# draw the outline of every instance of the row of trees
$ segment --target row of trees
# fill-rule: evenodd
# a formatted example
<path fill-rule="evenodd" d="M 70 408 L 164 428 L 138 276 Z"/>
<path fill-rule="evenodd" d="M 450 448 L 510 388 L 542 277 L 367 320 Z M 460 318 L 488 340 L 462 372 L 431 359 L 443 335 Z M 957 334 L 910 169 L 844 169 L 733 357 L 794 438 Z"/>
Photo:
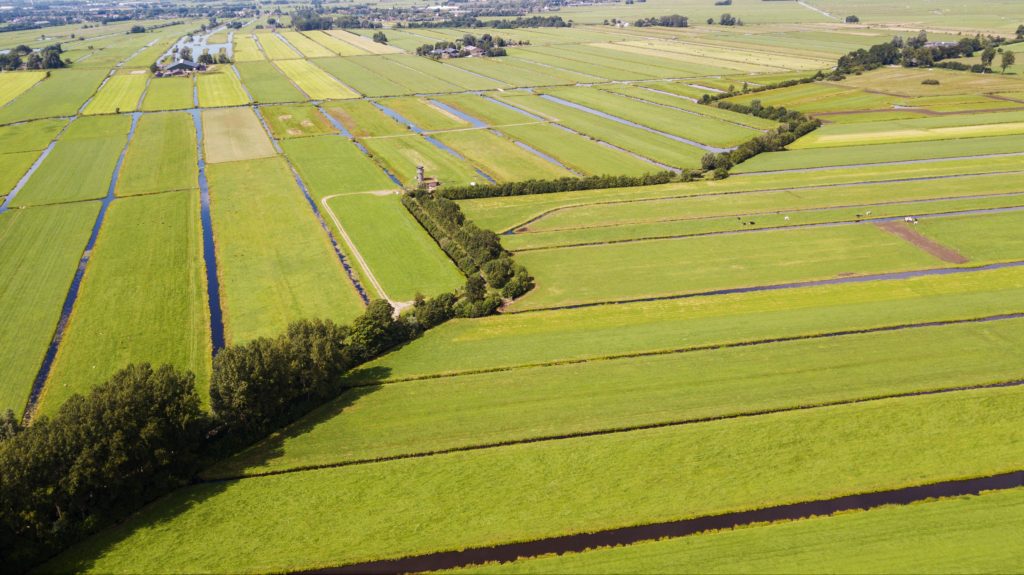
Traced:
<path fill-rule="evenodd" d="M 652 26 L 673 27 L 679 27 L 683 28 L 688 27 L 688 18 L 685 16 L 674 14 L 669 16 L 651 17 L 635 21 L 633 25 L 637 27 L 648 27 Z"/>
<path fill-rule="evenodd" d="M 346 390 L 344 372 L 418 336 L 423 331 L 459 314 L 469 315 L 496 308 L 501 298 L 487 295 L 485 279 L 474 274 L 462 292 L 428 299 L 418 296 L 411 312 L 396 318 L 392 306 L 385 300 L 372 301 L 363 314 L 346 327 L 325 319 L 294 322 L 277 338 L 260 338 L 246 344 L 226 347 L 214 357 L 209 394 L 211 413 L 203 410 L 193 374 L 146 364 L 129 366 L 84 396 L 74 395 L 52 417 L 40 416 L 24 428 L 10 411 L 0 421 L 0 546 L 4 571 L 23 572 L 86 536 L 120 520 L 152 500 L 189 482 L 199 469 L 293 421 Z M 501 276 L 507 286 L 521 271 L 501 264 L 488 265 L 489 277 Z"/>
<path fill-rule="evenodd" d="M 457 265 L 470 279 L 467 284 L 466 303 L 456 304 L 455 314 L 464 317 L 474 317 L 493 313 L 501 303 L 501 297 L 513 299 L 524 294 L 533 287 L 533 279 L 524 267 L 513 262 L 509 253 L 502 247 L 498 235 L 489 230 L 484 230 L 467 220 L 456 202 L 423 190 L 414 190 L 404 195 L 402 201 L 406 207 Z M 501 294 L 486 295 L 478 289 L 470 289 L 481 276 L 486 280 L 486 284 Z"/>
<path fill-rule="evenodd" d="M 499 29 L 530 28 L 559 27 L 571 27 L 572 21 L 565 21 L 561 16 L 535 16 L 519 17 L 512 19 L 502 19 L 485 21 L 471 15 L 449 17 L 439 21 L 411 21 L 406 23 L 404 27 L 413 28 L 481 28 L 485 27 Z"/>
<path fill-rule="evenodd" d="M 490 197 L 528 195 L 618 187 L 629 187 L 661 184 L 673 181 L 673 171 L 663 171 L 639 176 L 613 175 L 598 175 L 583 177 L 569 177 L 547 180 L 536 179 L 521 181 L 471 186 L 453 186 L 442 189 L 438 192 L 445 197 L 456 200 Z"/>
<path fill-rule="evenodd" d="M 763 106 L 759 100 L 753 100 L 750 105 L 745 105 L 722 101 L 716 102 L 719 108 L 781 122 L 778 127 L 755 137 L 728 152 L 706 154 L 702 159 L 702 169 L 712 170 L 716 179 L 727 177 L 729 169 L 760 153 L 783 150 L 787 145 L 821 126 L 821 121 L 815 118 L 811 118 L 795 110 L 788 110 L 784 107 Z"/>

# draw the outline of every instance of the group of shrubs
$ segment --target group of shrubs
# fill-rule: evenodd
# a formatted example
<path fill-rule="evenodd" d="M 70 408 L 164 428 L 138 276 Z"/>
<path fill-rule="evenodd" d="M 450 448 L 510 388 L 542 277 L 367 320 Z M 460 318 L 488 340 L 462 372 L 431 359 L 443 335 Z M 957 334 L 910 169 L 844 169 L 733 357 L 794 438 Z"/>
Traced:
<path fill-rule="evenodd" d="M 154 368 L 147 364 L 129 366 L 85 396 L 75 394 L 52 416 L 36 417 L 30 426 L 22 426 L 10 411 L 0 423 L 0 556 L 4 557 L 4 571 L 22 572 L 90 534 L 121 519 L 163 494 L 188 483 L 202 467 L 258 440 L 345 391 L 344 372 L 418 336 L 423 331 L 452 317 L 461 302 L 483 298 L 476 294 L 446 294 L 430 300 L 419 298 L 411 312 L 396 318 L 389 302 L 376 299 L 351 325 L 340 325 L 328 320 L 306 320 L 293 323 L 278 338 L 265 337 L 223 349 L 214 357 L 209 394 L 210 412 L 205 411 L 192 375 L 166 366 Z M 484 291 L 483 279 L 478 276 L 466 290 Z"/>
<path fill-rule="evenodd" d="M 784 107 L 763 106 L 759 100 L 754 100 L 748 105 L 720 101 L 716 103 L 719 108 L 780 122 L 779 126 L 755 137 L 728 152 L 706 154 L 702 159 L 702 168 L 707 171 L 712 171 L 715 178 L 720 179 L 728 176 L 728 170 L 754 156 L 764 152 L 780 151 L 797 139 L 821 126 L 821 121 L 815 118 L 811 118 L 795 110 L 789 110 Z"/>
<path fill-rule="evenodd" d="M 501 304 L 502 298 L 513 299 L 524 294 L 533 287 L 533 280 L 524 267 L 513 262 L 509 253 L 502 247 L 499 237 L 492 231 L 482 229 L 466 219 L 457 203 L 448 198 L 422 190 L 412 190 L 404 195 L 402 199 L 404 205 L 434 239 L 441 248 L 469 278 L 463 300 L 454 305 L 455 315 L 462 317 L 476 317 L 493 313 Z M 487 282 L 481 288 L 485 292 L 487 284 L 497 292 L 493 294 L 486 294 L 476 288 L 479 283 Z"/>
<path fill-rule="evenodd" d="M 620 187 L 630 187 L 660 184 L 672 182 L 675 176 L 670 170 L 637 176 L 615 175 L 598 175 L 583 177 L 565 177 L 556 179 L 542 180 L 535 179 L 522 181 L 470 186 L 454 186 L 445 188 L 438 193 L 448 199 L 459 200 L 492 197 L 528 195 Z"/>

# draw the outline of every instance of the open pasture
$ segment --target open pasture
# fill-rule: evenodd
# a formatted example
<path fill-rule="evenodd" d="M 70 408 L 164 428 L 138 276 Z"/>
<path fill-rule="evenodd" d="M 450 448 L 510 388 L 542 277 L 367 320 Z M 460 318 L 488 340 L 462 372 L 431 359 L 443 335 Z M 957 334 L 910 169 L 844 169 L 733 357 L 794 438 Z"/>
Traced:
<path fill-rule="evenodd" d="M 313 61 L 316 65 L 367 97 L 392 96 L 411 93 L 406 87 L 381 75 L 375 71 L 368 70 L 367 65 L 378 60 L 377 58 L 364 57 L 356 58 L 342 58 L 324 58 Z"/>
<path fill-rule="evenodd" d="M 510 314 L 474 320 L 453 320 L 406 346 L 351 372 L 352 383 L 365 384 L 480 372 L 650 354 L 701 346 L 713 347 L 772 338 L 791 338 L 840 331 L 875 329 L 890 325 L 973 318 L 1016 312 L 1018 294 L 1024 292 L 1024 272 L 1019 267 L 953 276 L 917 276 L 896 281 L 824 285 L 772 292 L 757 292 L 631 303 L 614 306 L 540 311 L 526 314 Z"/>
<path fill-rule="evenodd" d="M 416 82 L 425 81 L 425 78 L 442 80 L 456 87 L 456 89 L 447 91 L 482 90 L 498 89 L 508 87 L 508 84 L 499 80 L 482 77 L 438 61 L 410 55 L 390 55 L 384 56 L 385 60 L 405 69 Z M 413 93 L 420 93 L 430 90 L 425 87 L 421 90 L 418 85 L 414 87 Z"/>
<path fill-rule="evenodd" d="M 294 31 L 283 31 L 279 33 L 289 45 L 299 51 L 305 58 L 318 58 L 335 56 L 335 53 L 300 32 Z"/>
<path fill-rule="evenodd" d="M 574 175 L 568 169 L 550 160 L 532 152 L 497 134 L 488 130 L 462 130 L 434 134 L 436 138 L 453 149 L 497 181 L 513 181 L 531 179 L 549 179 Z"/>
<path fill-rule="evenodd" d="M 365 155 L 349 140 L 335 136 L 316 136 L 308 138 L 283 140 L 281 144 L 286 155 L 299 172 L 311 195 L 319 205 L 323 198 L 337 194 L 390 191 L 398 188 L 375 163 Z"/>
<path fill-rule="evenodd" d="M 988 492 L 981 495 L 874 509 L 866 511 L 730 530 L 562 555 L 520 560 L 505 564 L 483 565 L 449 572 L 483 574 L 610 573 L 634 570 L 652 574 L 690 572 L 731 574 L 777 572 L 806 573 L 837 572 L 953 572 L 968 563 L 985 572 L 1009 572 L 1015 569 L 1023 550 L 1019 538 L 1007 537 L 1005 533 L 1023 529 L 1024 490 L 1016 489 L 1003 492 Z"/>
<path fill-rule="evenodd" d="M 328 120 L 312 105 L 295 105 L 291 106 L 266 106 L 261 108 L 261 113 L 268 125 L 274 138 L 279 139 L 301 137 L 335 133 L 337 132 Z"/>
<path fill-rule="evenodd" d="M 948 218 L 924 219 L 924 224 L 919 227 L 922 234 L 939 242 L 952 247 L 970 259 L 977 261 L 1002 261 L 1022 259 L 1024 247 L 1024 238 L 1020 232 L 1024 219 L 1024 212 L 1012 212 L 978 215 L 966 215 Z"/>
<path fill-rule="evenodd" d="M 433 99 L 457 110 L 490 126 L 514 125 L 536 123 L 545 121 L 544 119 L 534 117 L 516 108 L 500 104 L 482 95 L 472 94 L 451 94 L 435 97 Z"/>
<path fill-rule="evenodd" d="M 346 323 L 362 312 L 362 302 L 342 267 L 325 233 L 316 219 L 284 160 L 279 158 L 268 158 L 240 163 L 210 165 L 208 169 L 212 202 L 212 215 L 217 251 L 226 336 L 229 343 L 242 343 L 261 336 L 271 336 L 282 332 L 290 322 L 305 318 L 327 318 Z"/>
<path fill-rule="evenodd" d="M 272 32 L 264 32 L 256 34 L 256 40 L 261 47 L 266 56 L 271 60 L 301 59 L 302 55 L 288 44 Z"/>
<path fill-rule="evenodd" d="M 376 103 L 397 113 L 420 129 L 426 131 L 448 130 L 472 127 L 469 122 L 433 104 L 425 98 L 403 97 L 378 100 Z"/>
<path fill-rule="evenodd" d="M 243 83 L 255 102 L 264 103 L 300 102 L 307 99 L 284 74 L 280 72 L 274 64 L 266 61 L 257 61 L 253 62 L 242 62 L 235 65 Z"/>
<path fill-rule="evenodd" d="M 600 175 L 611 174 L 638 175 L 660 171 L 662 168 L 651 162 L 617 149 L 599 143 L 563 128 L 547 124 L 535 124 L 499 127 L 502 133 L 539 151 L 555 159 L 570 169 L 584 175 Z"/>
<path fill-rule="evenodd" d="M 944 267 L 945 263 L 901 239 L 870 226 L 844 226 L 840 227 L 778 230 L 752 234 L 726 235 L 643 241 L 572 248 L 571 257 L 562 248 L 519 253 L 519 260 L 537 279 L 537 288 L 510 306 L 517 310 L 694 293 L 730 288 L 834 278 L 845 276 Z M 614 280 L 629 277 L 629 281 Z"/>
<path fill-rule="evenodd" d="M 1023 439 L 1021 389 L 1003 389 L 884 401 L 594 437 L 570 439 L 479 451 L 190 486 L 150 506 L 126 522 L 66 554 L 46 568 L 117 573 L 153 567 L 176 570 L 289 570 L 517 541 L 691 517 L 1005 471 L 1024 464 L 1014 445 Z M 255 547 L 229 535 L 244 528 L 265 543 Z M 396 535 L 391 527 L 412 521 L 420 527 Z M 760 476 L 756 491 L 735 477 Z M 617 485 L 618 497 L 608 497 L 608 484 Z M 309 529 L 288 529 L 299 521 L 306 521 Z M 306 544 L 313 533 L 320 543 L 312 549 Z M 160 530 L 144 529 L 160 517 Z M 685 481 L 680 481 L 680 469 L 687 470 Z M 957 457 L 968 449 L 972 458 Z M 182 537 L 192 542 L 182 548 Z"/>
<path fill-rule="evenodd" d="M 100 89 L 96 95 L 85 109 L 83 114 L 107 114 L 118 113 L 122 111 L 133 111 L 137 108 L 149 80 L 149 75 L 143 71 L 136 73 L 130 71 L 113 75 Z"/>
<path fill-rule="evenodd" d="M 260 61 L 267 59 L 260 49 L 255 40 L 250 34 L 234 34 L 233 48 L 234 60 L 238 63 Z"/>
<path fill-rule="evenodd" d="M 103 198 L 107 193 L 116 163 L 125 145 L 131 121 L 130 117 L 123 115 L 79 118 L 71 124 L 51 152 L 29 179 L 14 201 L 14 205 L 25 206 L 68 202 Z"/>
<path fill-rule="evenodd" d="M 0 336 L 0 410 L 12 409 L 19 416 L 25 408 L 31 387 L 60 317 L 61 308 L 99 210 L 97 202 L 85 202 L 67 205 L 8 211 L 0 215 L 0 295 L 5 304 L 0 310 L 0 323 L 5 326 Z"/>
<path fill-rule="evenodd" d="M 615 68 L 604 65 L 599 65 L 588 62 L 563 58 L 553 54 L 536 51 L 521 47 L 512 49 L 510 58 L 502 58 L 503 62 L 516 64 L 524 68 L 537 68 L 549 74 L 557 76 L 562 81 L 557 83 L 564 84 L 566 80 L 584 83 L 591 83 L 612 80 L 634 80 L 638 79 L 636 72 L 632 72 L 624 68 Z"/>
<path fill-rule="evenodd" d="M 86 394 L 91 388 L 104 382 L 117 370 L 130 363 L 168 364 L 197 373 L 196 387 L 205 392 L 209 377 L 211 347 L 199 218 L 199 195 L 197 191 L 182 191 L 118 200 L 112 203 L 91 258 L 73 314 L 39 404 L 39 413 L 52 414 L 74 393 Z"/>
<path fill-rule="evenodd" d="M 154 78 L 150 81 L 140 109 L 145 112 L 172 110 L 181 110 L 193 107 L 194 103 L 194 79 L 186 77 L 170 77 L 166 78 Z"/>
<path fill-rule="evenodd" d="M 460 375 L 354 389 L 300 424 L 301 433 L 285 429 L 279 435 L 220 466 L 211 476 L 255 474 L 547 437 L 562 437 L 576 434 L 851 401 L 866 398 L 1012 381 L 1024 374 L 1012 351 L 1024 342 L 1023 319 L 977 324 L 955 325 L 728 348 L 512 369 L 489 373 Z M 445 389 L 445 394 L 429 393 L 430 388 Z"/>
<path fill-rule="evenodd" d="M 50 70 L 50 77 L 37 83 L 15 100 L 0 109 L 0 124 L 5 124 L 34 119 L 74 115 L 78 110 L 95 92 L 109 72 L 108 70 L 86 70 Z"/>
<path fill-rule="evenodd" d="M 493 59 L 461 58 L 450 62 L 449 64 L 486 77 L 501 81 L 516 87 L 562 85 L 574 84 L 577 80 L 575 76 L 568 78 L 554 70 L 525 60 L 511 57 Z"/>
<path fill-rule="evenodd" d="M 6 126 L 0 126 L 0 154 L 6 154 L 18 152 L 37 151 L 44 149 L 52 141 L 68 122 L 68 119 L 58 118 L 27 122 Z"/>
<path fill-rule="evenodd" d="M 287 76 L 306 94 L 314 100 L 331 100 L 356 98 L 360 95 L 307 60 L 283 60 L 274 64 Z"/>
<path fill-rule="evenodd" d="M 417 135 L 395 137 L 373 138 L 364 139 L 363 143 L 375 159 L 397 177 L 405 186 L 412 187 L 416 186 L 416 166 L 423 166 L 427 174 L 449 185 L 464 185 L 484 180 L 466 159 L 458 157 L 437 147 L 422 137 Z"/>
<path fill-rule="evenodd" d="M 250 104 L 250 99 L 236 74 L 231 68 L 222 66 L 212 68 L 206 72 L 197 75 L 198 98 L 199 106 L 205 108 L 236 106 Z"/>
<path fill-rule="evenodd" d="M 28 171 L 40 154 L 34 151 L 26 152 L 15 152 L 0 154 L 0 203 L 2 203 L 2 198 L 14 189 L 18 182 Z"/>
<path fill-rule="evenodd" d="M 464 91 L 461 87 L 442 78 L 426 74 L 403 64 L 403 59 L 414 59 L 419 57 L 407 55 L 393 57 L 377 56 L 370 56 L 354 59 L 354 63 L 364 68 L 371 75 L 379 75 L 384 79 L 403 88 L 399 94 L 419 94 L 453 92 Z"/>
<path fill-rule="evenodd" d="M 941 140 L 960 140 L 979 137 L 1019 135 L 1024 133 L 1024 111 L 1018 112 L 1001 112 L 951 115 L 900 120 L 871 122 L 864 124 L 842 124 L 825 126 L 803 137 L 787 147 L 795 149 Z M 966 150 L 970 150 L 970 142 L 961 142 Z"/>
<path fill-rule="evenodd" d="M 967 158 L 990 155 L 1017 154 L 1024 152 L 1024 139 L 1018 135 L 1008 136 L 977 137 L 966 140 L 947 139 L 905 143 L 886 143 L 800 149 L 780 152 L 766 152 L 737 166 L 732 170 L 736 174 L 765 171 L 798 170 L 904 162 L 950 158 Z"/>
<path fill-rule="evenodd" d="M 182 112 L 175 113 L 147 114 L 140 119 L 133 139 L 127 151 L 117 184 L 116 193 L 120 196 L 139 195 L 170 191 L 198 189 L 198 176 L 196 136 L 191 116 Z"/>
<path fill-rule="evenodd" d="M 204 139 L 204 158 L 210 164 L 269 157 L 275 155 L 275 150 L 259 119 L 251 108 L 233 108 L 229 109 L 204 111 L 202 115 Z"/>
<path fill-rule="evenodd" d="M 598 140 L 629 150 L 639 155 L 663 164 L 679 168 L 696 167 L 705 151 L 693 146 L 688 146 L 660 135 L 632 126 L 625 125 L 596 115 L 551 101 L 532 94 L 514 94 L 509 93 L 494 96 L 499 100 L 543 117 Z"/>
<path fill-rule="evenodd" d="M 408 128 L 400 124 L 385 114 L 368 100 L 363 99 L 333 102 L 322 108 L 341 124 L 353 137 L 362 138 L 372 136 L 381 136 L 404 135 L 409 133 Z"/>
<path fill-rule="evenodd" d="M 305 31 L 303 33 L 306 37 L 331 51 L 330 55 L 347 56 L 364 55 L 369 53 L 366 51 L 327 33 L 321 30 Z"/>
<path fill-rule="evenodd" d="M 614 84 L 597 86 L 602 90 L 676 109 L 700 116 L 704 116 L 747 127 L 760 130 L 767 130 L 777 127 L 778 123 L 774 121 L 749 115 L 737 113 L 714 106 L 697 104 L 687 99 L 645 88 L 643 84 L 636 85 Z"/>
<path fill-rule="evenodd" d="M 442 292 L 455 290 L 465 284 L 465 278 L 447 256 L 405 208 L 396 194 L 350 193 L 335 196 L 325 202 L 325 206 L 341 223 L 388 297 L 397 301 L 412 301 L 418 293 L 428 297 Z"/>
<path fill-rule="evenodd" d="M 886 67 L 859 75 L 850 76 L 837 84 L 860 89 L 879 90 L 884 93 L 907 97 L 915 97 L 941 95 L 966 95 L 989 94 L 1001 92 L 1018 92 L 1024 90 L 1024 79 L 1000 74 L 976 74 L 942 69 Z M 922 81 L 929 79 L 939 80 L 939 85 L 922 84 Z"/>
<path fill-rule="evenodd" d="M 364 37 L 345 30 L 327 30 L 326 33 L 342 41 L 352 45 L 371 54 L 390 54 L 403 52 L 400 48 L 374 42 L 371 38 Z"/>
<path fill-rule="evenodd" d="M 45 78 L 45 73 L 40 71 L 24 71 L 26 72 L 8 73 L 3 74 L 0 84 L 0 107 L 4 106 Z"/>

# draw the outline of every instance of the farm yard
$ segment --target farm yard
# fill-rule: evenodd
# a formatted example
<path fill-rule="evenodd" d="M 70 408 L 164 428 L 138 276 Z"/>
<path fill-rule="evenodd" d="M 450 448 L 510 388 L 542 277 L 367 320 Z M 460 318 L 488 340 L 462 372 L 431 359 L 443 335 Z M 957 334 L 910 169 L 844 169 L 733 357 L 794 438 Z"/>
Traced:
<path fill-rule="evenodd" d="M 0 546 L 19 572 L 171 573 L 386 572 L 517 573 L 1020 572 L 1024 422 L 1024 78 L 1011 53 L 1024 51 L 1024 22 L 1005 1 L 978 15 L 948 0 L 770 2 L 602 2 L 506 18 L 463 6 L 467 18 L 411 5 L 228 7 L 181 6 L 181 15 L 0 32 L 0 146 L 0 413 L 0 468 L 27 470 L 0 479 Z M 493 40 L 502 53 L 465 49 Z M 434 59 L 433 47 L 459 47 Z"/>

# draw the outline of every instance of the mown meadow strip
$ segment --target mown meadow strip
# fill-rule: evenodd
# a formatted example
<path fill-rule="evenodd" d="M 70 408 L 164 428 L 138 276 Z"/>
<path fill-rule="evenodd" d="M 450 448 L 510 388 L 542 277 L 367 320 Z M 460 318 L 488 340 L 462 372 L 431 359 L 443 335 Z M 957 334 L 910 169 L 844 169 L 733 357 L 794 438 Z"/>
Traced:
<path fill-rule="evenodd" d="M 585 175 L 621 174 L 634 176 L 661 171 L 661 167 L 625 152 L 606 146 L 564 129 L 548 124 L 526 124 L 526 125 L 498 127 L 499 131 L 516 140 L 524 143 L 554 158 L 575 171 Z"/>
<path fill-rule="evenodd" d="M 57 203 L 101 198 L 106 195 L 116 163 L 125 144 L 132 119 L 127 115 L 77 119 L 67 130 L 15 199 L 15 205 L 24 206 Z"/>
<path fill-rule="evenodd" d="M 263 60 L 252 62 L 240 62 L 235 65 L 247 89 L 257 103 L 301 102 L 307 100 L 306 96 L 299 91 L 272 63 Z"/>
<path fill-rule="evenodd" d="M 439 133 L 434 135 L 437 139 L 457 152 L 497 181 L 515 181 L 533 178 L 550 179 L 572 176 L 570 171 L 517 145 L 513 142 L 487 130 L 465 130 Z"/>
<path fill-rule="evenodd" d="M 363 312 L 362 302 L 338 261 L 329 242 L 312 213 L 284 160 L 278 157 L 258 160 L 209 165 L 208 170 L 212 201 L 212 216 L 216 241 L 227 337 L 229 343 L 243 343 L 257 337 L 281 332 L 289 322 L 305 318 L 330 318 L 344 323 Z"/>
<path fill-rule="evenodd" d="M 249 108 L 235 108 L 222 110 L 207 110 L 202 113 L 204 140 L 204 157 L 208 163 L 212 164 L 271 157 L 276 154 L 274 147 L 255 112 Z"/>
<path fill-rule="evenodd" d="M 278 139 L 293 138 L 329 134 L 337 132 L 326 118 L 312 105 L 294 105 L 290 106 L 265 106 L 261 108 L 260 112 L 270 128 L 273 138 Z"/>
<path fill-rule="evenodd" d="M 34 86 L 15 101 L 0 109 L 0 124 L 5 124 L 32 119 L 74 115 L 83 104 L 94 94 L 109 72 L 109 69 L 82 69 L 78 70 L 51 70 L 49 77 Z"/>
<path fill-rule="evenodd" d="M 248 572 L 306 569 L 636 525 L 1017 470 L 1024 464 L 1018 445 L 1023 440 L 1024 389 L 999 389 L 900 399 L 597 437 L 583 438 L 194 486 L 177 492 L 45 566 L 42 571 L 81 570 L 112 573 L 155 569 L 189 571 Z M 250 537 L 236 537 L 243 529 Z"/>
<path fill-rule="evenodd" d="M 0 410 L 11 409 L 18 415 L 24 410 L 32 384 L 61 314 L 61 308 L 99 209 L 97 202 L 7 211 L 0 218 L 0 297 L 4 304 L 0 311 L 0 321 L 5 327 L 0 333 Z"/>
<path fill-rule="evenodd" d="M 0 87 L 0 107 L 4 106 L 31 88 L 46 77 L 46 73 L 42 71 L 27 71 L 19 73 L 5 74 L 3 83 Z"/>
<path fill-rule="evenodd" d="M 1004 320 L 919 328 L 640 357 L 634 357 L 421 380 L 356 389 L 205 474 L 212 478 L 259 474 L 542 439 L 730 417 L 935 390 L 996 384 L 1024 378 L 1013 351 L 1024 342 L 1024 319 Z"/>
<path fill-rule="evenodd" d="M 198 174 L 196 136 L 191 117 L 182 111 L 168 113 L 143 115 L 137 126 L 135 135 L 129 147 L 118 179 L 116 193 L 120 196 L 138 195 L 177 190 L 189 190 L 198 189 Z"/>
<path fill-rule="evenodd" d="M 193 107 L 194 87 L 194 80 L 190 77 L 168 77 L 166 78 L 155 78 L 151 80 L 142 103 L 141 110 L 146 111 L 184 110 Z"/>
<path fill-rule="evenodd" d="M 827 228 L 797 228 L 761 233 L 696 237 L 523 252 L 518 257 L 537 279 L 537 288 L 512 305 L 512 309 L 519 310 L 592 302 L 628 300 L 638 298 L 837 277 L 846 274 L 854 275 L 941 267 L 943 263 L 904 241 L 867 226 L 843 226 Z M 566 257 L 566 249 L 574 250 L 571 258 Z"/>
<path fill-rule="evenodd" d="M 83 114 L 109 114 L 135 111 L 144 92 L 150 75 L 143 70 L 138 73 L 126 72 L 112 75 L 84 110 Z"/>
<path fill-rule="evenodd" d="M 202 391 L 208 386 L 211 354 L 207 301 L 199 223 L 199 196 L 197 191 L 180 191 L 119 200 L 112 203 L 91 258 L 74 311 L 38 407 L 38 414 L 52 414 L 74 393 L 86 393 L 93 387 L 107 381 L 114 372 L 130 363 L 168 364 L 197 374 L 196 386 Z"/>
<path fill-rule="evenodd" d="M 196 76 L 199 106 L 204 108 L 238 106 L 250 103 L 250 99 L 234 71 L 229 67 L 220 65 Z"/>
<path fill-rule="evenodd" d="M 424 166 L 426 174 L 439 179 L 444 185 L 464 185 L 483 180 L 468 161 L 459 158 L 439 148 L 417 134 L 407 136 L 365 139 L 362 142 L 375 158 L 379 161 L 407 187 L 414 187 L 416 183 L 416 166 Z"/>

